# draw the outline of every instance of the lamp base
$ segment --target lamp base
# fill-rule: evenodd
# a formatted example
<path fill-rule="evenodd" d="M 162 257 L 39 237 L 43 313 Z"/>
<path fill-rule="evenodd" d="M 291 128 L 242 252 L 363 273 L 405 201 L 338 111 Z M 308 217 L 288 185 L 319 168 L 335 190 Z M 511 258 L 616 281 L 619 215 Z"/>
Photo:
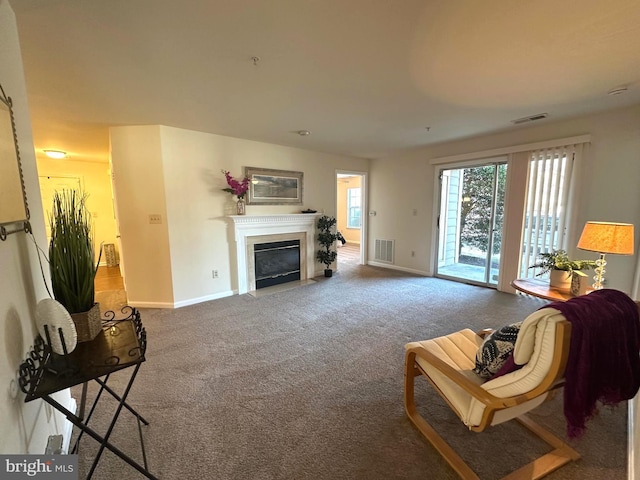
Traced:
<path fill-rule="evenodd" d="M 598 290 L 604 288 L 603 285 L 604 277 L 604 273 L 606 273 L 605 267 L 607 263 L 605 259 L 605 254 L 600 252 L 600 258 L 595 262 L 596 264 L 594 280 L 594 284 L 592 286 L 594 290 Z"/>

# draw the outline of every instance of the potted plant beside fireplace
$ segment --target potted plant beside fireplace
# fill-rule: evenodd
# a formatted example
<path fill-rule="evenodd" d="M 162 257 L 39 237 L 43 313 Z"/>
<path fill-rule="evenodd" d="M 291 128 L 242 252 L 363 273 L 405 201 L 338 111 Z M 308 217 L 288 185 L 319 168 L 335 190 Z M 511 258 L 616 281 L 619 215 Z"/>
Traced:
<path fill-rule="evenodd" d="M 319 232 L 318 237 L 318 242 L 322 248 L 317 251 L 316 260 L 325 265 L 324 273 L 325 277 L 331 277 L 332 273 L 331 264 L 336 260 L 337 252 L 335 249 L 335 243 L 338 238 L 338 236 L 334 229 L 336 224 L 336 218 L 324 215 L 317 220 L 317 227 Z"/>

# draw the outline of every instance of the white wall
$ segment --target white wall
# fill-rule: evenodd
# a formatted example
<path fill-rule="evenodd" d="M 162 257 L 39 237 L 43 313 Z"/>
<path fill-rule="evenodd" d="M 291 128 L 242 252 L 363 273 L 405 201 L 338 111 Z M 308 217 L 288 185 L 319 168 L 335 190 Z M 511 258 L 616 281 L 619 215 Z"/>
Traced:
<path fill-rule="evenodd" d="M 36 303 L 47 296 L 32 239 L 24 233 L 10 234 L 6 241 L 0 243 L 0 385 L 2 385 L 0 407 L 0 453 L 44 453 L 48 435 L 63 433 L 66 421 L 59 413 L 52 414 L 52 409 L 40 400 L 24 403 L 24 396 L 17 386 L 17 371 L 31 346 L 36 335 L 33 318 Z M 44 248 L 46 243 L 44 221 L 38 183 L 38 178 L 21 56 L 17 30 L 14 14 L 6 0 L 0 0 L 0 81 L 7 95 L 12 98 L 26 189 L 31 215 L 31 223 L 36 241 Z M 72 402 L 68 389 L 55 395 L 56 400 L 71 408 Z"/>
<path fill-rule="evenodd" d="M 377 212 L 375 216 L 369 216 L 368 239 L 369 262 L 373 259 L 376 239 L 395 240 L 395 267 L 422 274 L 430 274 L 431 268 L 428 264 L 428 257 L 431 246 L 431 225 L 432 221 L 434 170 L 428 163 L 428 157 L 423 153 L 380 160 L 372 160 L 370 173 L 369 206 L 368 210 Z M 411 251 L 415 251 L 415 257 L 411 257 Z"/>
<path fill-rule="evenodd" d="M 247 205 L 247 215 L 282 213 L 298 213 L 307 207 L 335 216 L 336 191 L 335 180 L 336 170 L 368 171 L 369 161 L 253 141 L 162 126 L 111 128 L 112 163 L 116 178 L 116 194 L 129 303 L 140 306 L 175 307 L 230 295 L 238 288 L 233 231 L 225 216 L 235 213 L 233 196 L 221 190 L 227 186 L 222 170 L 229 170 L 234 177 L 241 177 L 246 166 L 299 171 L 304 172 L 303 205 L 266 206 Z M 150 213 L 163 213 L 166 219 L 164 225 L 149 225 L 146 216 Z M 219 278 L 212 278 L 212 270 L 218 270 Z"/>
<path fill-rule="evenodd" d="M 140 126 L 110 128 L 111 142 L 111 157 L 122 254 L 125 267 L 125 278 L 128 300 L 131 305 L 139 307 L 173 307 L 173 295 L 167 211 L 165 200 L 163 164 L 161 145 L 161 130 L 159 126 Z M 161 224 L 149 224 L 149 215 L 161 215 Z M 185 197 L 189 195 L 188 187 L 184 192 Z"/>
<path fill-rule="evenodd" d="M 97 162 L 74 159 L 57 160 L 44 157 L 36 159 L 40 177 L 50 176 L 55 177 L 79 177 L 84 191 L 87 195 L 87 206 L 92 215 L 93 221 L 93 229 L 97 259 L 101 243 L 115 245 L 117 252 L 116 228 L 111 190 L 111 182 L 109 166 L 106 162 Z M 100 264 L 106 264 L 104 252 Z M 45 211 L 50 210 L 51 205 L 45 205 Z M 44 221 L 48 221 L 47 216 Z"/>
<path fill-rule="evenodd" d="M 369 249 L 375 239 L 396 238 L 396 265 L 400 268 L 415 269 L 431 275 L 434 267 L 429 260 L 435 238 L 433 234 L 434 183 L 435 167 L 429 164 L 429 159 L 585 134 L 591 134 L 591 145 L 585 150 L 581 181 L 582 190 L 577 211 L 579 226 L 590 220 L 630 222 L 636 226 L 636 240 L 640 235 L 640 127 L 640 106 L 619 109 L 555 123 L 545 123 L 532 127 L 422 148 L 391 158 L 371 161 L 370 210 L 376 210 L 378 215 L 369 218 Z M 607 256 L 608 266 L 607 271 L 608 287 L 631 292 L 637 256 Z M 415 260 L 409 256 L 411 250 L 417 251 Z M 589 252 L 580 252 L 581 257 L 588 258 Z M 412 216 L 412 208 L 417 208 L 417 217 Z"/>

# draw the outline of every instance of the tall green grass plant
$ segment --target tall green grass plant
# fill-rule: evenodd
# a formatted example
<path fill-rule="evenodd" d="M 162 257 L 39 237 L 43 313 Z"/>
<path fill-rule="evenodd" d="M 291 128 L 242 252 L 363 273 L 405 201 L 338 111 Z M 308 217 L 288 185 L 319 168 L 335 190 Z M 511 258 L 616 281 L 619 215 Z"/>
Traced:
<path fill-rule="evenodd" d="M 52 213 L 49 219 L 51 234 L 51 238 L 49 246 L 49 263 L 54 297 L 71 313 L 87 312 L 94 305 L 95 299 L 95 293 L 94 282 L 102 252 L 102 245 L 99 252 L 98 260 L 94 262 L 94 239 L 92 231 L 92 217 L 86 206 L 87 195 L 74 190 L 63 190 L 54 194 Z"/>

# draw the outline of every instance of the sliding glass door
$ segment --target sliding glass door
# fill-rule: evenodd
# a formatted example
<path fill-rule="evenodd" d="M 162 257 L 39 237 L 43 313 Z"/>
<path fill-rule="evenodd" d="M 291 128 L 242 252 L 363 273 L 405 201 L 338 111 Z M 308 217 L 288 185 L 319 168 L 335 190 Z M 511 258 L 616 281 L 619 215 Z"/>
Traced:
<path fill-rule="evenodd" d="M 436 269 L 437 276 L 464 281 L 470 283 L 495 287 L 498 281 L 504 212 L 504 202 L 507 167 L 506 162 L 487 165 L 441 170 L 440 211 L 438 226 L 438 259 Z"/>

